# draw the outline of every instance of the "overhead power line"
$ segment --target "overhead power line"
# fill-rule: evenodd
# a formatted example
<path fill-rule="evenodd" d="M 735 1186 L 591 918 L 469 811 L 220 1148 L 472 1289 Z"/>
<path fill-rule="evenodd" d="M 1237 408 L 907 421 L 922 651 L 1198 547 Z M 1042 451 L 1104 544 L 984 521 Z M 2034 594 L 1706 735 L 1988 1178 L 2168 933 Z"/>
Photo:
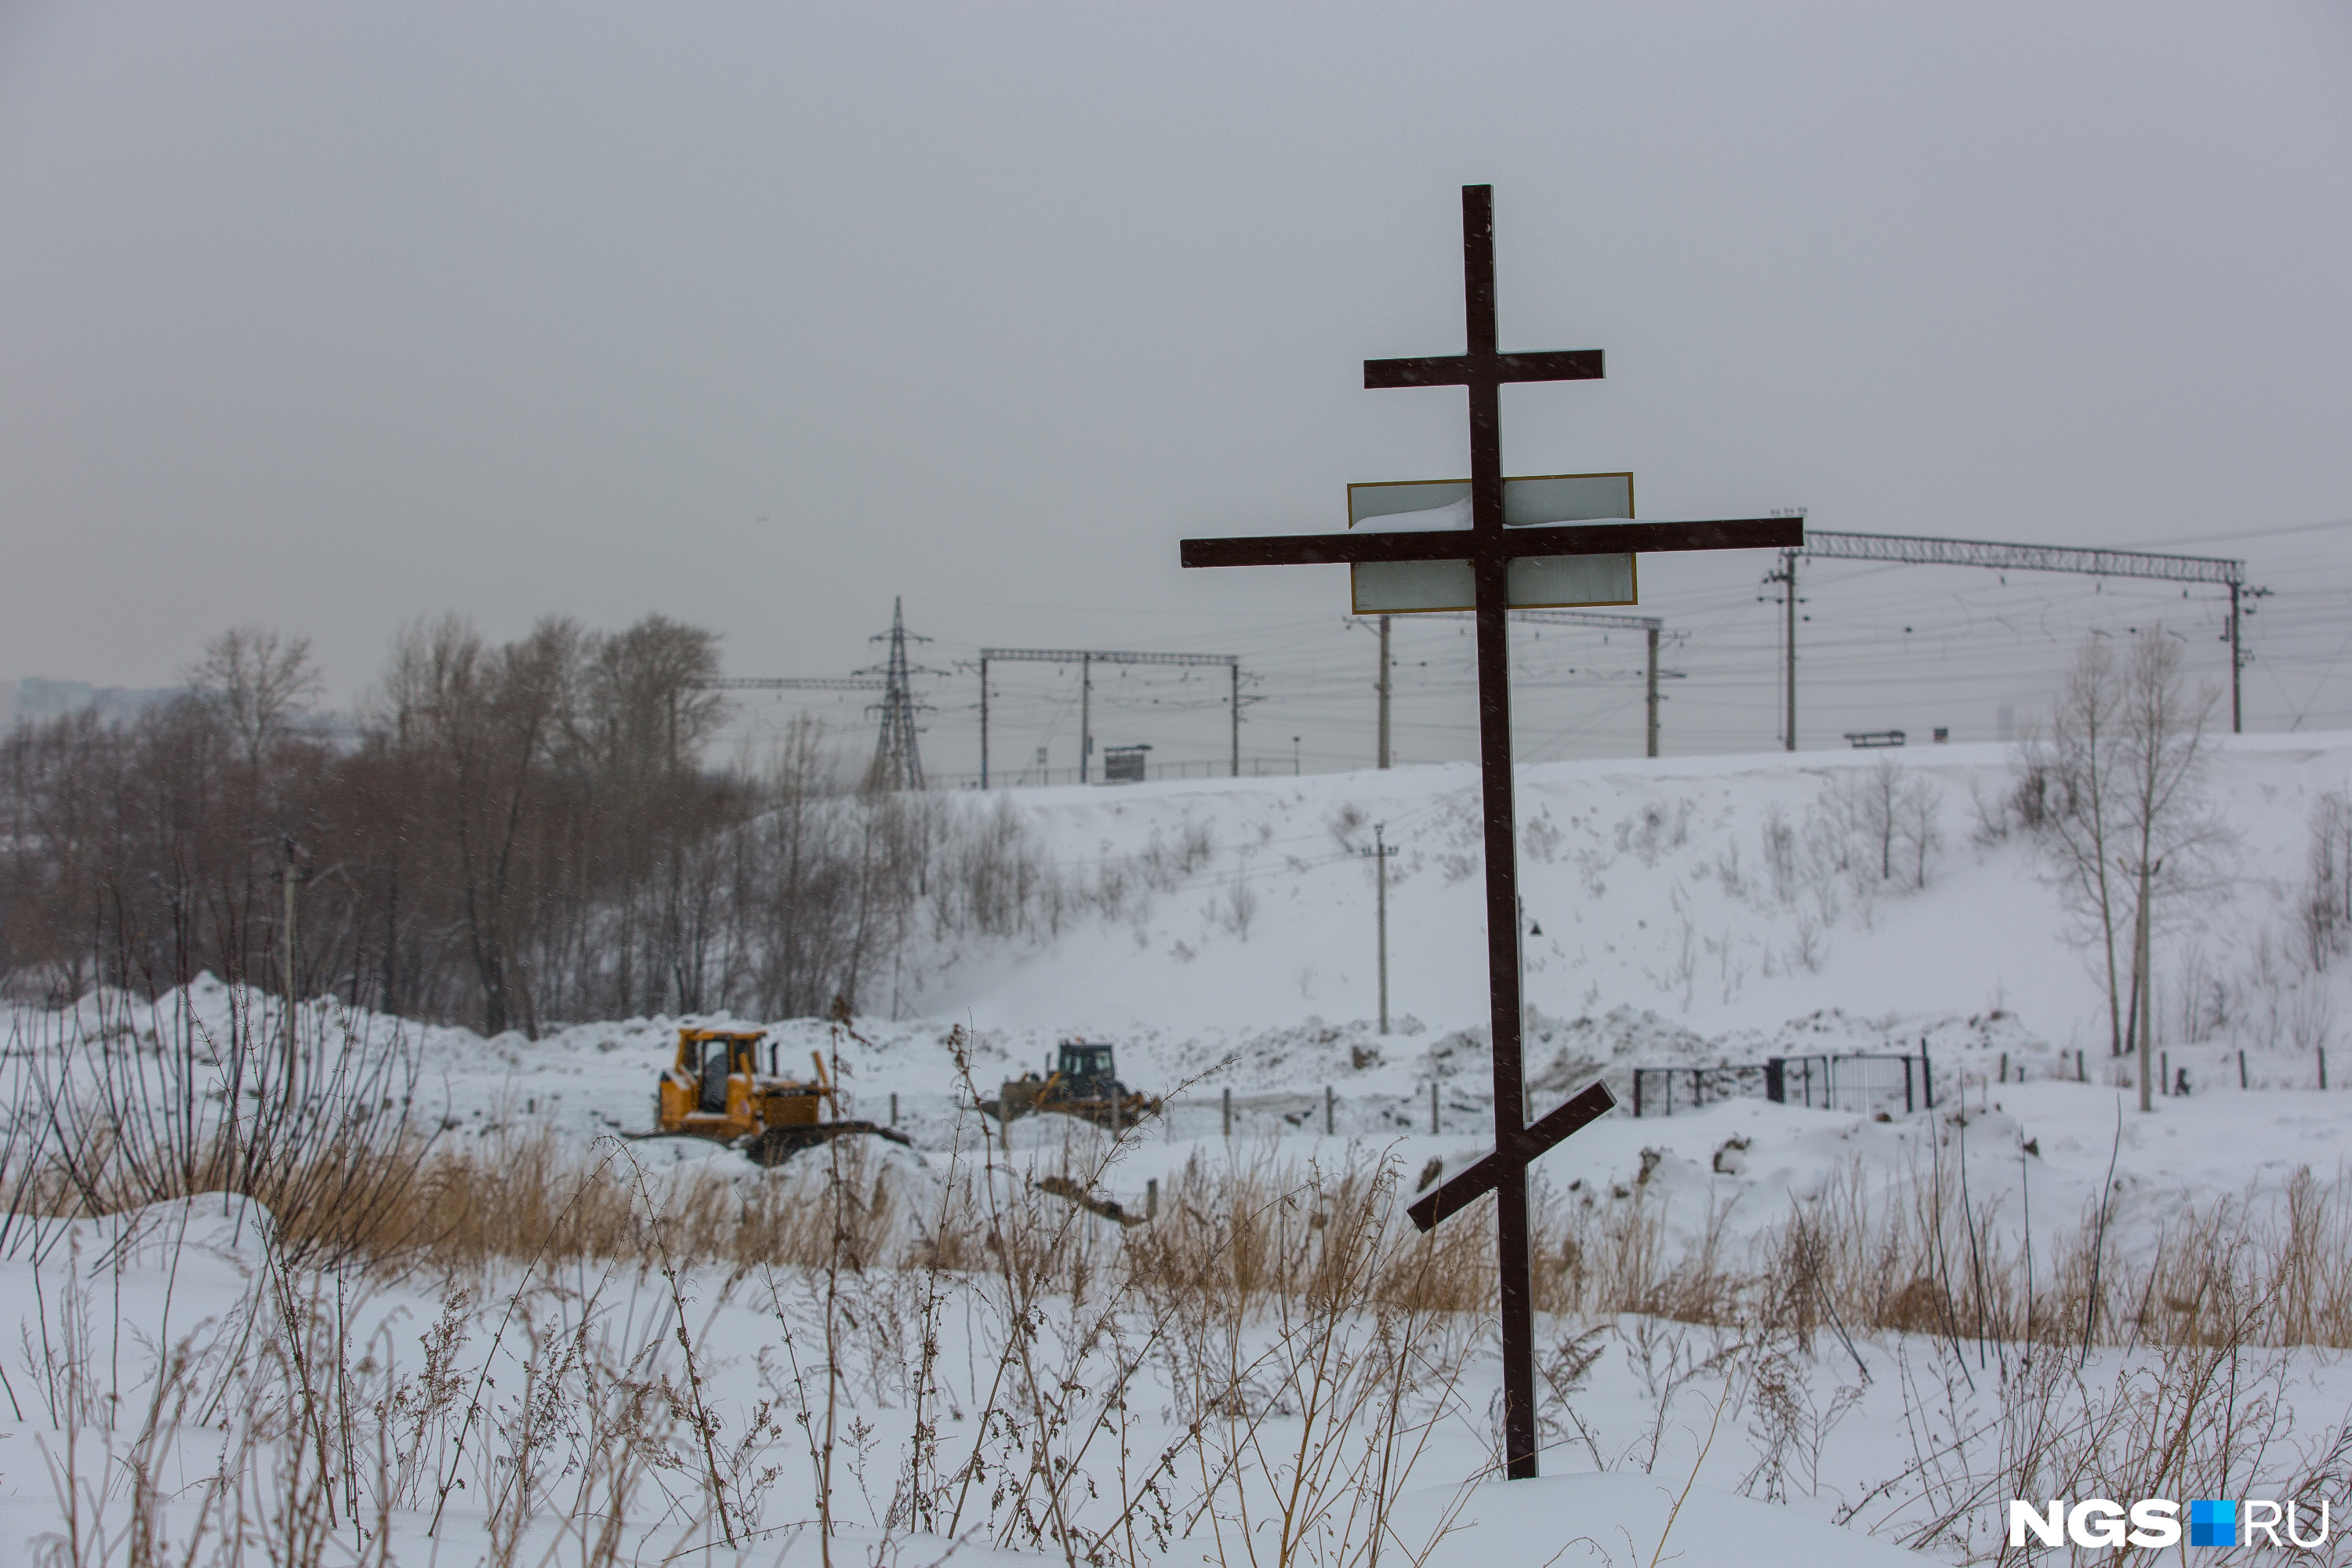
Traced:
<path fill-rule="evenodd" d="M 772 690 L 886 690 L 887 683 L 884 679 L 868 678 L 766 678 L 734 677 L 709 679 L 694 684 L 700 689 Z"/>
<path fill-rule="evenodd" d="M 2242 731 L 2242 671 L 2245 661 L 2241 635 L 2242 600 L 2249 594 L 2260 597 L 2267 591 L 2246 588 L 2243 561 L 2128 550 L 2052 546 L 1944 538 L 1807 530 L 1804 545 L 1782 552 L 1780 567 L 1764 579 L 1768 584 L 1778 584 L 1787 612 L 1785 743 L 1791 751 L 1797 747 L 1796 679 L 1798 605 L 1797 563 L 1800 557 L 2045 572 L 2225 586 L 2230 599 L 2226 637 L 2231 648 L 2232 733 Z"/>
<path fill-rule="evenodd" d="M 1032 648 L 982 647 L 978 661 L 981 684 L 981 788 L 989 787 L 989 701 L 988 666 L 992 662 L 1077 663 L 1081 668 L 1081 729 L 1079 782 L 1087 783 L 1092 738 L 1090 721 L 1092 663 L 1169 666 L 1224 666 L 1231 671 L 1231 690 L 1232 776 L 1239 777 L 1239 710 L 1241 703 L 1239 658 L 1234 655 Z"/>
<path fill-rule="evenodd" d="M 2240 586 L 2243 582 L 2243 561 L 2125 550 L 2048 546 L 1927 537 L 1809 531 L 1801 552 L 1808 557 L 1889 562 L 1908 564 L 1945 564 L 2009 570 L 2034 570 Z"/>
<path fill-rule="evenodd" d="M 1664 623 L 1661 618 L 1577 609 L 1509 609 L 1506 615 L 1510 621 L 1524 624 L 1570 626 L 1607 630 L 1643 631 L 1647 642 L 1646 700 L 1646 756 L 1659 756 L 1659 644 Z M 1376 683 L 1379 695 L 1379 767 L 1389 766 L 1390 688 L 1389 619 L 1386 616 L 1377 617 L 1381 637 L 1380 680 Z M 1475 620 L 1475 614 L 1464 612 L 1425 612 L 1425 619 Z"/>

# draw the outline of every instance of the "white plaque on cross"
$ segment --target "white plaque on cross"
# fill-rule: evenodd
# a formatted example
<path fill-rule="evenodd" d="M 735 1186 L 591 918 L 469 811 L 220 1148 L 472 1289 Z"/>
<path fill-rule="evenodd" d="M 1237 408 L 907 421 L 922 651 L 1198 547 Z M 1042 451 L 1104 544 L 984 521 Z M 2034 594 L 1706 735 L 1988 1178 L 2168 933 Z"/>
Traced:
<path fill-rule="evenodd" d="M 1635 558 L 1632 552 L 1514 557 L 1507 570 L 1507 603 L 1511 608 L 1559 608 L 1633 605 L 1638 602 Z M 1630 471 L 1507 478 L 1502 481 L 1506 528 L 1633 518 L 1633 477 Z M 1475 572 L 1468 560 L 1357 563 L 1350 569 L 1354 614 L 1377 615 L 1472 610 L 1475 607 Z M 1473 527 L 1470 480 L 1356 483 L 1349 486 L 1349 527 L 1370 532 L 1467 531 Z"/>

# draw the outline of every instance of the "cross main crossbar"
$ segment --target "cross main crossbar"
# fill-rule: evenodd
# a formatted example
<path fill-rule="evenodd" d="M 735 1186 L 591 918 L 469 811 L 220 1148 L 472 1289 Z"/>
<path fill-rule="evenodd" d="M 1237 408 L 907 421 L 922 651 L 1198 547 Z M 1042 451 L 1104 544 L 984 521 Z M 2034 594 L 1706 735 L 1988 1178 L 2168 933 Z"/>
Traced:
<path fill-rule="evenodd" d="M 1184 540 L 1181 546 L 1181 563 L 1186 567 L 1475 560 L 1490 556 L 1515 558 L 1780 547 L 1801 543 L 1805 538 L 1801 519 L 1766 518 L 1692 521 L 1606 522 L 1508 527 L 1495 537 L 1483 531 L 1451 530 L 1384 533 L 1364 530 L 1336 533 Z"/>

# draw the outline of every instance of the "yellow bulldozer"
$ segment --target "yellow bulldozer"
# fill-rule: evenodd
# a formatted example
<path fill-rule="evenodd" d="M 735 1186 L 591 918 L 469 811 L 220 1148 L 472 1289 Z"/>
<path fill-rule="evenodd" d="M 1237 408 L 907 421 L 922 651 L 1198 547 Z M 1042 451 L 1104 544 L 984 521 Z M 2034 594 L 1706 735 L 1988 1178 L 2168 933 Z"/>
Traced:
<path fill-rule="evenodd" d="M 804 1080 L 781 1076 L 775 1045 L 769 1044 L 768 1073 L 760 1073 L 759 1048 L 765 1040 L 764 1031 L 681 1027 L 675 1063 L 660 1079 L 656 1098 L 656 1131 L 645 1136 L 693 1136 L 735 1146 L 761 1166 L 780 1165 L 800 1151 L 841 1136 L 874 1134 L 911 1147 L 911 1141 L 895 1129 L 866 1121 L 842 1119 L 837 1093 L 819 1055 L 812 1053 L 813 1078 Z"/>
<path fill-rule="evenodd" d="M 1043 1077 L 1034 1072 L 1003 1082 L 998 1099 L 981 1102 L 980 1110 L 1006 1123 L 1033 1112 L 1052 1111 L 1069 1115 L 1116 1130 L 1162 1111 L 1161 1100 L 1126 1089 L 1116 1077 L 1112 1045 L 1072 1038 L 1058 1043 L 1056 1056 Z"/>

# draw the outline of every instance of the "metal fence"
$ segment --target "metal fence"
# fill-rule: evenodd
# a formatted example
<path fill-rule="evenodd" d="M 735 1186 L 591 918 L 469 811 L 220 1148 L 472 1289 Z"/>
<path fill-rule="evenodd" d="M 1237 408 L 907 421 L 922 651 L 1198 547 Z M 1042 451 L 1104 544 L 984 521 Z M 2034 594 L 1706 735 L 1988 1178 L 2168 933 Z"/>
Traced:
<path fill-rule="evenodd" d="M 1908 1112 L 1935 1106 L 1929 1061 L 1924 1050 L 1917 1056 L 1885 1053 L 1822 1054 L 1771 1058 L 1763 1062 L 1707 1067 L 1640 1068 L 1633 1069 L 1632 1108 L 1634 1116 L 1671 1116 L 1730 1099 L 1760 1098 L 1774 1102 L 1866 1114 Z"/>
<path fill-rule="evenodd" d="M 1027 767 L 1008 766 L 992 771 L 992 789 L 1042 787 L 1080 784 L 1079 770 L 1076 766 Z M 1142 775 L 1150 780 L 1202 778 L 1223 779 L 1233 775 L 1230 759 L 1219 757 L 1187 761 L 1147 762 Z M 1275 756 L 1244 756 L 1240 763 L 1242 777 L 1291 776 L 1299 771 L 1296 759 Z M 932 789 L 978 790 L 981 775 L 977 773 L 941 773 L 926 770 L 927 784 Z M 1091 767 L 1087 782 L 1100 785 L 1135 781 L 1107 778 L 1104 765 Z"/>
<path fill-rule="evenodd" d="M 1708 1067 L 1677 1068 L 1637 1068 L 1633 1069 L 1632 1108 L 1633 1116 L 1672 1116 L 1677 1108 L 1686 1111 L 1726 1100 L 1743 1098 L 1779 1098 L 1769 1093 L 1765 1079 L 1766 1067 L 1759 1063 Z"/>

